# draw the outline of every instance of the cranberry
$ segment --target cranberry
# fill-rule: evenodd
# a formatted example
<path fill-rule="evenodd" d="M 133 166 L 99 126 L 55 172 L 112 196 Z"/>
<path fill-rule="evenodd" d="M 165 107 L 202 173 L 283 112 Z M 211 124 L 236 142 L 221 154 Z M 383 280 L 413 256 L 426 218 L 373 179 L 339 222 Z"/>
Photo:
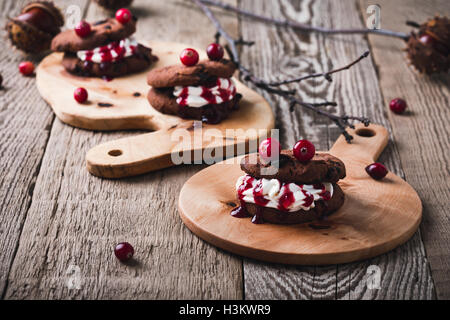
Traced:
<path fill-rule="evenodd" d="M 419 41 L 423 44 L 427 46 L 431 46 L 434 45 L 435 42 L 434 38 L 427 34 L 423 34 L 425 35 L 420 36 Z"/>
<path fill-rule="evenodd" d="M 264 140 L 260 143 L 258 151 L 260 156 L 263 161 L 268 162 L 274 159 L 278 158 L 281 151 L 281 146 L 278 140 L 277 140 L 273 138 L 269 138 Z"/>
<path fill-rule="evenodd" d="M 389 106 L 391 110 L 392 111 L 397 114 L 402 114 L 405 110 L 407 107 L 406 101 L 400 98 L 396 98 L 392 100 L 391 99 Z"/>
<path fill-rule="evenodd" d="M 90 24 L 85 21 L 81 21 L 75 28 L 75 31 L 78 36 L 82 38 L 84 38 L 88 36 L 91 32 L 91 28 Z"/>
<path fill-rule="evenodd" d="M 28 61 L 24 61 L 19 64 L 19 69 L 20 73 L 24 75 L 24 76 L 28 76 L 32 74 L 33 74 L 34 70 L 34 65 L 32 62 Z"/>
<path fill-rule="evenodd" d="M 127 261 L 133 257 L 134 253 L 134 248 L 127 242 L 123 242 L 116 245 L 114 251 L 115 255 L 119 260 L 123 262 Z"/>
<path fill-rule="evenodd" d="M 87 100 L 88 96 L 88 94 L 87 89 L 79 87 L 81 88 L 77 88 L 74 92 L 74 99 L 79 103 L 83 103 Z"/>
<path fill-rule="evenodd" d="M 295 158 L 301 162 L 307 162 L 312 159 L 315 153 L 315 147 L 310 141 L 306 140 L 299 140 L 294 146 L 293 151 Z"/>
<path fill-rule="evenodd" d="M 382 179 L 383 178 L 387 175 L 388 171 L 385 166 L 379 163 L 372 163 L 365 168 L 366 171 L 373 179 L 378 180 Z"/>
<path fill-rule="evenodd" d="M 222 59 L 224 55 L 224 50 L 222 46 L 220 44 L 216 43 L 211 43 L 206 49 L 209 59 L 214 61 L 218 61 Z"/>
<path fill-rule="evenodd" d="M 121 24 L 125 24 L 129 22 L 131 20 L 132 16 L 131 11 L 125 8 L 120 8 L 122 9 L 117 10 L 115 16 L 116 20 L 120 22 Z"/>
<path fill-rule="evenodd" d="M 196 50 L 195 50 L 191 48 L 187 48 L 183 50 L 180 55 L 180 59 L 183 64 L 187 66 L 192 66 L 196 64 L 199 60 L 199 56 Z"/>

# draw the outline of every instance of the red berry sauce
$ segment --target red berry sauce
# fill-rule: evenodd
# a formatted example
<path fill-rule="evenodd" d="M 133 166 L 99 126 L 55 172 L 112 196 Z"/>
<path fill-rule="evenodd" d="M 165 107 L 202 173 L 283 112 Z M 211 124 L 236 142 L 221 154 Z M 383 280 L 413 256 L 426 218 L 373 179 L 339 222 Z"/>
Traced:
<path fill-rule="evenodd" d="M 236 88 L 234 85 L 229 88 L 222 88 L 222 79 L 218 78 L 213 84 L 205 85 L 201 86 L 202 92 L 200 96 L 207 101 L 208 104 L 212 105 L 216 105 L 220 103 L 224 103 L 230 101 L 236 94 Z M 177 99 L 178 106 L 189 106 L 187 101 L 189 96 L 189 87 L 184 87 L 181 92 Z M 213 94 L 211 88 L 217 87 L 217 91 L 219 92 L 219 96 L 222 100 L 222 102 L 217 101 L 218 96 Z"/>
<path fill-rule="evenodd" d="M 262 216 L 262 208 L 266 206 L 269 201 L 268 199 L 264 198 L 262 191 L 262 180 L 259 180 L 255 186 L 254 184 L 255 180 L 256 179 L 247 174 L 239 187 L 238 187 L 237 191 L 240 202 L 240 206 L 235 208 L 230 212 L 233 217 L 242 218 L 249 216 L 248 210 L 247 212 L 245 201 L 243 200 L 245 191 L 253 188 L 253 194 L 254 202 L 257 206 L 257 211 L 252 220 L 253 223 L 263 223 Z M 288 212 L 289 208 L 295 201 L 294 193 L 289 188 L 290 183 L 279 182 L 281 185 L 277 208 L 278 210 Z M 305 197 L 303 201 L 303 207 L 310 207 L 314 201 L 314 195 L 303 189 L 303 185 L 298 185 Z M 320 194 L 321 200 L 327 201 L 331 199 L 331 194 L 326 188 L 324 184 L 314 184 L 313 187 L 321 190 Z"/>

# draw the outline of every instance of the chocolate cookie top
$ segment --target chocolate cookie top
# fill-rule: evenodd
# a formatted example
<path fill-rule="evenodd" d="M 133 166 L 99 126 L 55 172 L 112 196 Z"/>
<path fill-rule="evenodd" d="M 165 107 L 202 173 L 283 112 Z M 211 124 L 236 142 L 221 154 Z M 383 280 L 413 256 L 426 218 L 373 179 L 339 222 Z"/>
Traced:
<path fill-rule="evenodd" d="M 148 84 L 155 88 L 160 88 L 180 86 L 197 85 L 201 84 L 214 77 L 229 78 L 233 75 L 237 67 L 232 61 L 224 59 L 219 61 L 203 60 L 193 66 L 186 66 L 182 64 L 164 67 L 152 70 L 148 73 L 147 78 Z"/>
<path fill-rule="evenodd" d="M 53 51 L 76 52 L 80 50 L 89 50 L 106 45 L 111 42 L 120 40 L 128 37 L 136 31 L 136 19 L 131 19 L 127 24 L 122 24 L 114 18 L 111 18 L 91 24 L 91 32 L 88 36 L 83 38 L 77 35 L 74 29 L 63 31 L 53 38 L 51 48 Z"/>
<path fill-rule="evenodd" d="M 241 161 L 241 169 L 248 174 L 256 178 L 277 179 L 283 182 L 291 182 L 301 184 L 311 184 L 325 182 L 329 182 L 334 183 L 345 177 L 346 173 L 344 163 L 339 159 L 329 154 L 323 153 L 316 153 L 312 159 L 308 163 L 303 163 L 297 160 L 293 154 L 293 150 L 282 150 L 280 154 L 279 163 L 279 167 L 277 171 L 270 164 L 264 164 L 257 153 L 246 155 Z M 269 168 L 274 170 L 268 173 Z"/>

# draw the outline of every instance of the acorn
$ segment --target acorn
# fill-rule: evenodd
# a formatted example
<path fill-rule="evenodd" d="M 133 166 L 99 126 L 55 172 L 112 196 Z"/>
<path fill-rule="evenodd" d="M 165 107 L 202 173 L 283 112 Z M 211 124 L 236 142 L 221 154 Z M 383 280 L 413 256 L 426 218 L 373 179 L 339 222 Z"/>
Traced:
<path fill-rule="evenodd" d="M 421 25 L 417 33 L 412 32 L 407 42 L 407 55 L 412 65 L 421 73 L 430 74 L 443 72 L 444 73 L 448 72 L 450 67 L 450 20 L 446 17 L 441 17 L 437 16 Z"/>
<path fill-rule="evenodd" d="M 130 6 L 130 5 L 132 2 L 132 0 L 95 0 L 96 3 L 100 6 L 106 9 L 111 10 L 116 10 L 121 8 Z"/>
<path fill-rule="evenodd" d="M 51 2 L 47 1 L 34 1 L 25 6 L 18 17 L 10 19 L 6 26 L 11 42 L 18 48 L 28 53 L 38 53 L 49 49 L 53 37 L 60 32 L 60 28 L 64 25 L 64 19 L 62 14 L 58 8 Z"/>

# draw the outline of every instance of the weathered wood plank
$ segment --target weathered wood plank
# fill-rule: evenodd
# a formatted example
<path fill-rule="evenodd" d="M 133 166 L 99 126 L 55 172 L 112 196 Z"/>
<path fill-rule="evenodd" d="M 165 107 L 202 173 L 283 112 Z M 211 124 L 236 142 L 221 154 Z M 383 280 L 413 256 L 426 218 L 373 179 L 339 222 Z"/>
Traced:
<path fill-rule="evenodd" d="M 178 216 L 177 201 L 179 191 L 184 182 L 204 166 L 185 166 L 173 168 L 130 179 L 116 180 L 102 180 L 89 175 L 85 167 L 84 158 L 88 149 L 101 142 L 137 133 L 97 133 L 72 128 L 56 120 L 51 130 L 50 137 L 38 178 L 15 261 L 10 275 L 6 298 L 39 298 L 162 299 L 234 299 L 243 297 L 242 261 L 237 257 L 216 249 L 194 236 L 182 223 Z M 135 12 L 139 18 L 137 37 L 185 42 L 204 48 L 213 38 L 215 31 L 210 28 L 209 21 L 197 10 L 192 10 L 176 1 L 143 1 L 134 0 Z M 134 244 L 137 263 L 127 266 L 120 264 L 113 255 L 113 245 L 121 240 Z M 66 284 L 68 278 L 66 272 L 70 265 L 80 266 L 80 290 L 69 290 Z M 94 21 L 106 13 L 92 4 L 89 8 L 87 18 Z M 230 29 L 237 29 L 236 17 L 226 17 L 227 25 Z"/>
<path fill-rule="evenodd" d="M 438 299 L 450 299 L 450 243 L 449 239 L 450 229 L 450 222 L 448 218 L 448 211 L 450 195 L 449 164 L 450 136 L 449 120 L 450 78 L 449 74 L 430 77 L 421 75 L 408 65 L 405 54 L 401 51 L 405 46 L 403 41 L 370 36 L 369 40 L 373 50 L 374 59 L 379 71 L 379 82 L 383 95 L 383 105 L 393 128 L 392 132 L 399 148 L 400 159 L 406 179 L 417 191 L 423 202 L 423 221 L 421 225 L 421 232 L 432 274 Z M 382 28 L 408 32 L 411 28 L 405 25 L 406 19 L 422 23 L 436 14 L 450 15 L 450 3 L 444 0 L 424 1 L 381 1 L 377 2 L 381 7 Z M 386 111 L 390 100 L 399 96 L 405 99 L 409 106 L 409 112 L 402 117 Z M 368 5 L 369 1 L 361 1 L 361 12 Z"/>
<path fill-rule="evenodd" d="M 306 298 L 321 299 L 351 299 L 360 298 L 369 299 L 402 297 L 407 298 L 433 298 L 434 290 L 420 236 L 417 232 L 412 240 L 391 253 L 366 261 L 345 265 L 322 267 L 285 267 L 260 263 L 244 259 L 245 299 L 302 299 Z M 243 19 L 241 21 L 243 39 L 256 41 L 255 46 L 243 52 L 243 62 L 263 78 L 271 79 L 296 75 L 314 70 L 321 71 L 344 65 L 368 48 L 368 42 L 360 35 L 328 37 L 315 34 L 307 35 Z M 339 102 L 339 112 L 368 116 L 376 123 L 380 123 L 390 129 L 390 124 L 387 119 L 375 69 L 369 58 L 351 70 L 335 75 L 333 82 L 319 81 L 308 81 L 291 87 L 298 88 L 300 97 L 310 101 L 335 100 Z M 239 3 L 243 8 L 266 15 L 335 28 L 363 26 L 356 4 L 352 1 L 283 1 L 276 2 L 247 1 Z M 294 114 L 289 113 L 287 104 L 273 97 L 266 96 L 274 107 L 278 126 L 283 130 L 281 136 L 284 147 L 290 147 L 300 137 L 309 139 L 321 149 L 325 150 L 329 148 L 337 137 L 338 129 L 327 120 L 308 111 L 297 109 Z M 393 171 L 402 177 L 403 175 L 396 145 L 392 141 L 380 159 Z M 367 275 L 367 267 L 374 264 L 381 269 L 381 289 L 368 290 L 366 285 Z"/>
<path fill-rule="evenodd" d="M 26 215 L 30 206 L 36 179 L 41 166 L 41 161 L 46 147 L 54 117 L 51 111 L 40 97 L 34 83 L 34 77 L 23 77 L 18 71 L 18 64 L 24 60 L 31 60 L 36 63 L 37 59 L 29 56 L 12 47 L 3 28 L 7 21 L 7 17 L 13 17 L 18 15 L 21 9 L 27 1 L 14 1 L 6 0 L 0 2 L 0 24 L 2 28 L 2 35 L 0 39 L 0 44 L 3 49 L 0 53 L 0 72 L 3 78 L 3 87 L 0 91 L 0 159 L 2 164 L 0 168 L 0 197 L 1 201 L 0 228 L 0 249 L 2 253 L 0 261 L 0 293 L 3 298 L 11 265 L 16 253 Z M 63 9 L 69 1 L 60 1 L 58 5 Z M 83 6 L 86 1 L 70 1 Z"/>

